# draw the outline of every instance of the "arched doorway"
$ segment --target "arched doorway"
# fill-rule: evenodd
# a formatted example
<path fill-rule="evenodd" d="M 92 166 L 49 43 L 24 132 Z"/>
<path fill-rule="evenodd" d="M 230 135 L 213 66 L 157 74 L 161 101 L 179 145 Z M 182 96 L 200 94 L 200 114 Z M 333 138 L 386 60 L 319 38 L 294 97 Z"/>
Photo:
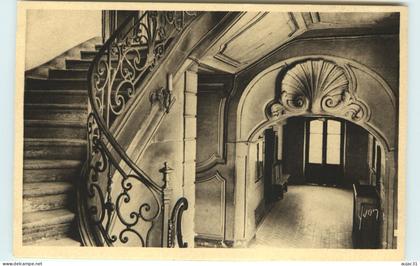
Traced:
<path fill-rule="evenodd" d="M 249 143 L 248 164 L 247 171 L 258 188 L 248 195 L 247 199 L 252 207 L 247 211 L 251 213 L 254 208 L 254 222 L 257 230 L 255 238 L 251 243 L 251 247 L 314 248 L 379 248 L 379 216 L 360 218 L 361 206 L 368 207 L 358 199 L 369 200 L 369 208 L 378 210 L 380 203 L 379 195 L 382 181 L 381 172 L 387 167 L 380 155 L 383 149 L 374 136 L 358 125 L 348 121 L 328 116 L 297 116 L 291 117 L 280 123 L 272 124 L 258 130 Z"/>
<path fill-rule="evenodd" d="M 236 161 L 235 169 L 237 177 L 235 191 L 235 231 L 237 239 L 251 239 L 255 234 L 256 227 L 254 214 L 258 207 L 246 197 L 251 193 L 255 193 L 259 188 L 252 176 L 254 170 L 250 168 L 251 145 L 265 128 L 274 125 L 282 125 L 288 118 L 297 116 L 328 117 L 356 124 L 370 133 L 383 148 L 381 161 L 386 162 L 386 167 L 382 172 L 384 177 L 379 185 L 379 196 L 381 200 L 380 213 L 380 247 L 385 248 L 392 247 L 394 238 L 393 231 L 395 223 L 396 193 L 397 185 L 396 181 L 397 139 L 397 110 L 395 96 L 384 80 L 371 70 L 355 62 L 345 59 L 326 56 L 306 56 L 308 57 L 293 58 L 274 65 L 257 75 L 246 88 L 243 92 L 237 108 Z"/>

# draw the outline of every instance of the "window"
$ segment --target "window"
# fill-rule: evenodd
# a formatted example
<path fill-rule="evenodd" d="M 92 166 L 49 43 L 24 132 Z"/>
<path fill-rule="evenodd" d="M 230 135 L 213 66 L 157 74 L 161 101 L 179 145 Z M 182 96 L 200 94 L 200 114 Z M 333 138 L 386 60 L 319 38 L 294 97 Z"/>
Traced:
<path fill-rule="evenodd" d="M 264 150 L 264 143 L 263 138 L 260 138 L 256 144 L 256 181 L 258 181 L 263 175 L 263 168 Z"/>
<path fill-rule="evenodd" d="M 342 128 L 342 124 L 340 121 L 324 119 L 318 119 L 309 121 L 309 151 L 308 162 L 314 164 L 326 164 L 339 165 L 341 162 L 341 148 Z"/>
<path fill-rule="evenodd" d="M 336 165 L 340 164 L 341 146 L 341 123 L 337 121 L 333 120 L 327 120 L 327 139 L 326 143 L 327 147 L 326 162 L 328 164 L 336 164 Z"/>
<path fill-rule="evenodd" d="M 323 126 L 324 122 L 321 120 L 313 120 L 310 122 L 310 126 L 309 147 L 309 163 L 316 163 L 320 164 L 322 163 L 323 143 Z"/>

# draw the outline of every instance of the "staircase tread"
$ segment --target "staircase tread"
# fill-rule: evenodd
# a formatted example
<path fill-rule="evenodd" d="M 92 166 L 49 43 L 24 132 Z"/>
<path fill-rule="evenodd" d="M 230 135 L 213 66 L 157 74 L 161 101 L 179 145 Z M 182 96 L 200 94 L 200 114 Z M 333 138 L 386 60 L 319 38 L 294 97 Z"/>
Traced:
<path fill-rule="evenodd" d="M 31 227 L 36 227 L 56 224 L 71 223 L 76 214 L 66 209 L 57 209 L 59 210 L 36 211 L 34 212 L 24 213 L 23 218 L 23 229 Z"/>
<path fill-rule="evenodd" d="M 53 144 L 58 145 L 76 145 L 83 146 L 87 144 L 87 141 L 83 139 L 79 139 L 61 138 L 24 138 L 24 140 L 25 144 L 29 144 L 46 145 L 51 145 Z"/>
<path fill-rule="evenodd" d="M 85 78 L 81 79 L 83 78 L 43 78 L 33 77 L 29 77 L 25 79 L 28 81 L 29 80 L 37 81 L 54 82 L 62 82 L 64 83 L 74 81 L 80 82 L 81 81 L 85 81 L 87 84 L 87 80 Z"/>
<path fill-rule="evenodd" d="M 71 183 L 67 182 L 36 182 L 32 183 L 24 183 L 23 186 L 23 197 L 43 196 L 50 195 L 63 194 L 73 190 L 73 186 Z"/>
<path fill-rule="evenodd" d="M 42 94 L 48 93 L 55 94 L 62 94 L 71 95 L 75 94 L 80 95 L 87 95 L 87 90 L 74 90 L 56 89 L 41 89 L 33 90 L 29 89 L 24 91 L 27 93 L 31 93 Z"/>
<path fill-rule="evenodd" d="M 67 59 L 66 60 L 66 61 L 77 62 L 86 62 L 86 63 L 90 62 L 90 63 L 94 61 L 91 59 L 85 59 L 73 58 L 69 58 Z"/>
<path fill-rule="evenodd" d="M 82 80 L 86 81 L 87 83 L 86 79 L 82 79 L 66 78 L 47 78 L 31 77 L 27 77 L 26 80 L 37 81 L 42 82 L 46 81 L 44 82 L 63 82 L 63 83 L 67 82 L 71 81 L 70 82 L 75 80 L 79 82 Z"/>
<path fill-rule="evenodd" d="M 72 168 L 80 166 L 83 163 L 79 160 L 50 160 L 46 159 L 40 160 L 29 159 L 25 159 L 24 162 L 24 169 L 28 170 L 31 169 L 45 169 Z"/>
<path fill-rule="evenodd" d="M 67 72 L 65 71 L 76 72 L 87 72 L 87 70 L 85 69 L 50 69 L 50 71 Z M 92 61 L 91 59 L 90 61 Z"/>
<path fill-rule="evenodd" d="M 42 125 L 61 126 L 77 126 L 84 127 L 86 126 L 86 122 L 85 121 L 71 120 L 64 120 L 66 121 L 58 120 L 45 120 L 29 119 L 25 119 L 24 124 L 25 122 L 25 126 L 28 125 Z"/>
<path fill-rule="evenodd" d="M 39 108 L 39 107 L 51 109 L 57 108 L 74 109 L 86 109 L 87 111 L 87 104 L 72 104 L 62 103 L 56 104 L 58 103 L 27 103 L 26 102 L 25 107 L 32 108 L 36 107 Z"/>
<path fill-rule="evenodd" d="M 33 246 L 81 246 L 81 244 L 80 242 L 69 237 L 65 237 L 65 238 L 54 239 L 50 239 L 38 241 L 31 244 Z"/>

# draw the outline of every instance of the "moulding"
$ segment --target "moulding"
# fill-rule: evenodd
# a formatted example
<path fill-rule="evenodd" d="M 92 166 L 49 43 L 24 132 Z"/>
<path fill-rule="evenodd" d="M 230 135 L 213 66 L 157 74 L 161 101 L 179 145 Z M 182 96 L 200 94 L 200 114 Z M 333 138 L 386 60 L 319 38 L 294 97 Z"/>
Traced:
<path fill-rule="evenodd" d="M 235 34 L 221 45 L 220 49 L 216 55 L 213 57 L 223 62 L 234 67 L 240 67 L 243 63 L 229 56 L 224 53 L 227 48 L 228 48 L 229 44 L 239 37 L 249 29 L 258 23 L 262 18 L 268 14 L 268 12 L 258 12 L 256 16 L 253 18 L 236 32 Z"/>
<path fill-rule="evenodd" d="M 350 67 L 344 64 L 340 65 L 334 62 L 323 59 L 307 59 L 307 60 L 295 62 L 292 65 L 285 68 L 284 73 L 280 73 L 281 82 L 277 99 L 276 99 L 266 107 L 266 114 L 269 119 L 277 119 L 283 115 L 299 115 L 303 114 L 326 115 L 336 116 L 345 118 L 350 121 L 357 123 L 364 123 L 369 121 L 371 112 L 369 107 L 361 100 L 356 97 L 356 79 Z"/>
<path fill-rule="evenodd" d="M 279 119 L 271 119 L 267 118 L 258 125 L 257 125 L 248 132 L 254 132 L 248 135 L 241 126 L 241 118 L 243 114 L 244 104 L 249 94 L 252 90 L 255 84 L 259 82 L 266 74 L 276 71 L 283 73 L 292 65 L 309 60 L 327 60 L 345 68 L 347 76 L 349 76 L 352 83 L 351 87 L 355 95 L 357 96 L 357 81 L 354 75 L 354 68 L 364 72 L 379 83 L 387 94 L 393 108 L 396 109 L 396 96 L 386 81 L 377 73 L 365 65 L 349 59 L 335 56 L 323 55 L 305 55 L 307 56 L 294 57 L 271 65 L 260 72 L 252 79 L 243 91 L 240 99 L 238 105 L 237 120 L 239 124 L 236 130 L 237 141 L 248 141 L 253 139 L 257 133 L 259 129 L 275 124 L 277 122 L 300 114 L 287 113 L 279 117 Z M 396 149 L 391 144 L 382 131 L 369 121 L 365 122 L 361 121 L 361 122 L 356 123 L 367 130 L 379 140 L 388 151 L 393 151 Z M 311 115 L 307 112 L 303 112 L 299 115 Z M 341 118 L 351 121 L 346 117 L 341 115 Z M 275 99 L 268 104 L 275 102 Z M 266 108 L 266 117 L 268 112 Z"/>
<path fill-rule="evenodd" d="M 206 160 L 202 161 L 196 162 L 196 172 L 204 172 L 213 167 L 214 165 L 226 163 L 226 149 L 225 145 L 226 141 L 226 133 L 225 127 L 226 117 L 225 112 L 228 93 L 226 91 L 225 87 L 225 83 L 205 83 L 206 86 L 213 85 L 216 89 L 208 90 L 200 90 L 197 94 L 206 93 L 216 93 L 221 96 L 218 107 L 217 128 L 218 132 L 217 137 L 217 150 L 210 155 Z"/>
<path fill-rule="evenodd" d="M 197 232 L 197 235 L 203 237 L 203 238 L 218 239 L 222 240 L 225 238 L 226 222 L 226 218 L 225 220 L 226 214 L 226 179 L 218 172 L 220 171 L 215 171 L 215 172 L 205 177 L 196 180 L 195 183 L 196 187 L 199 184 L 203 184 L 212 180 L 215 179 L 220 183 L 220 187 L 221 191 L 220 196 L 220 211 L 221 209 L 220 217 L 220 221 L 221 227 L 219 232 L 222 232 L 219 234 L 209 234 Z"/>
<path fill-rule="evenodd" d="M 224 63 L 234 67 L 239 68 L 251 62 L 255 62 L 255 57 L 249 58 L 248 60 L 240 61 L 234 58 L 230 55 L 225 54 L 227 49 L 228 49 L 229 45 L 250 29 L 259 23 L 269 12 L 259 12 L 259 13 L 238 30 L 233 36 L 224 42 L 222 44 L 219 51 L 214 55 L 214 58 Z M 299 26 L 292 12 L 287 13 L 288 18 L 290 19 L 286 22 L 290 29 L 288 36 L 288 38 L 292 37 L 299 29 Z M 287 37 L 284 42 L 288 41 Z"/>

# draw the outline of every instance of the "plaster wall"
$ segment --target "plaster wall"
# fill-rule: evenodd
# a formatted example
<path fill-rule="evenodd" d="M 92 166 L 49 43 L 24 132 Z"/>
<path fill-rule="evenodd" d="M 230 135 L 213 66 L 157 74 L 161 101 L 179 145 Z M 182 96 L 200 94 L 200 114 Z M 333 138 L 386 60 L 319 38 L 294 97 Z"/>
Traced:
<path fill-rule="evenodd" d="M 83 42 L 95 37 L 101 36 L 101 10 L 49 10 L 27 10 L 26 33 L 26 37 L 25 70 L 29 70 L 41 65 L 53 59 L 68 50 Z"/>

